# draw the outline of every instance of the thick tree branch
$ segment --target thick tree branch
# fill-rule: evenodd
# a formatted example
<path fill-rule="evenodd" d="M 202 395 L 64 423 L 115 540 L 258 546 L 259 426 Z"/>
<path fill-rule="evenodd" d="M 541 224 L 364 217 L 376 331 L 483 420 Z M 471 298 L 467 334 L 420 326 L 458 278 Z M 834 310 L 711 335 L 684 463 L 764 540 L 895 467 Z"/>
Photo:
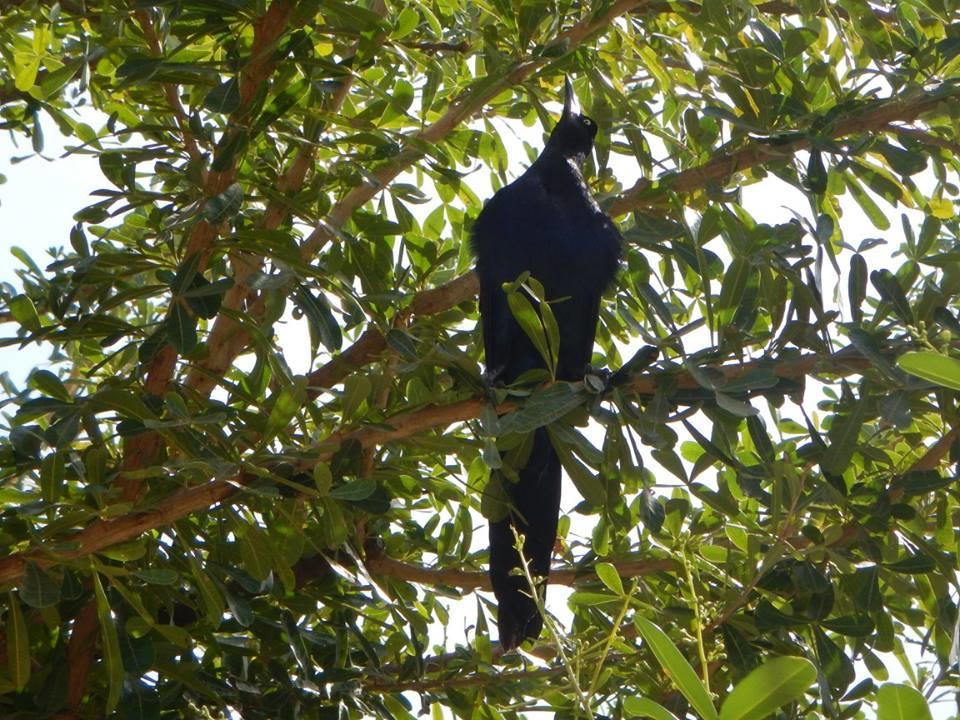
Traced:
<path fill-rule="evenodd" d="M 712 183 L 723 183 L 735 174 L 769 162 L 779 160 L 811 147 L 814 137 L 812 133 L 795 135 L 786 140 L 766 139 L 757 141 L 736 152 L 718 157 L 702 166 L 670 174 L 655 180 L 641 179 L 630 189 L 617 198 L 607 211 L 616 218 L 640 208 L 653 206 L 668 193 L 689 193 L 703 188 Z M 853 112 L 839 118 L 821 134 L 836 138 L 857 134 L 892 131 L 888 126 L 896 122 L 911 122 L 924 113 L 934 109 L 943 102 L 960 95 L 960 87 L 946 86 L 933 91 L 872 103 L 860 112 Z"/>
<path fill-rule="evenodd" d="M 117 544 L 129 541 L 141 535 L 170 525 L 178 519 L 199 511 L 210 511 L 215 505 L 228 499 L 258 477 L 242 474 L 229 480 L 217 480 L 178 491 L 156 503 L 151 509 L 141 510 L 110 520 L 95 521 L 86 529 L 52 544 L 61 545 L 69 540 L 73 549 L 56 552 L 46 545 L 12 555 L 0 561 L 0 583 L 17 581 L 23 574 L 28 561 L 47 567 L 85 557 Z M 316 461 L 328 461 L 345 440 L 355 440 L 365 447 L 407 439 L 427 430 L 442 428 L 478 417 L 486 404 L 484 398 L 471 398 L 455 403 L 425 408 L 396 415 L 377 426 L 336 432 L 320 445 Z M 853 352 L 843 350 L 833 355 L 808 355 L 777 364 L 765 360 L 722 366 L 717 368 L 729 381 L 761 367 L 772 369 L 779 377 L 798 380 L 808 375 L 821 373 L 836 376 L 861 373 L 873 366 L 869 360 Z M 653 396 L 660 373 L 647 373 L 631 384 L 628 390 L 642 396 Z M 695 379 L 683 371 L 674 374 L 674 379 L 680 389 L 699 387 Z M 509 402 L 497 407 L 498 412 L 507 412 L 516 406 Z"/>

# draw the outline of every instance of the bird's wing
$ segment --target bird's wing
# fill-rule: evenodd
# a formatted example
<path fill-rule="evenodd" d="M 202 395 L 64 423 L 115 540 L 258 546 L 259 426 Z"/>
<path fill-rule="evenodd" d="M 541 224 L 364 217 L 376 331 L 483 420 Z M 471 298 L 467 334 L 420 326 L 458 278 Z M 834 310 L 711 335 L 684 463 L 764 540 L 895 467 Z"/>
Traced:
<path fill-rule="evenodd" d="M 477 258 L 477 270 L 480 280 L 480 308 L 483 331 L 486 367 L 489 373 L 499 373 L 508 383 L 525 371 L 540 364 L 539 355 L 513 319 L 502 285 L 513 280 L 533 266 L 533 254 L 542 252 L 542 230 L 534 221 L 550 211 L 549 199 L 535 174 L 529 172 L 500 191 L 486 204 L 474 225 L 472 242 Z"/>

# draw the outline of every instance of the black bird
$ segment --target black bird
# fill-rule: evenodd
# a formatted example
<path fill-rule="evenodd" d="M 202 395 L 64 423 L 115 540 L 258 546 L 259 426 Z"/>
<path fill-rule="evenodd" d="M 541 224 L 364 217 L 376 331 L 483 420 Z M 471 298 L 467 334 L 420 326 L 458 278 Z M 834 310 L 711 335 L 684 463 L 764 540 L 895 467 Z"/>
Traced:
<path fill-rule="evenodd" d="M 510 384 L 529 369 L 544 368 L 546 363 L 511 314 L 502 285 L 529 271 L 543 286 L 559 327 L 560 340 L 555 378 L 567 381 L 581 380 L 591 360 L 601 296 L 618 269 L 622 238 L 617 228 L 592 197 L 582 175 L 582 164 L 592 150 L 597 127 L 594 121 L 578 112 L 570 80 L 566 80 L 563 113 L 540 156 L 518 179 L 498 191 L 487 203 L 474 224 L 472 239 L 480 285 L 480 307 L 487 373 L 490 380 Z M 497 600 L 500 642 L 507 651 L 540 634 L 543 623 L 524 578 L 510 572 L 520 564 L 511 527 L 525 536 L 523 551 L 535 576 L 547 577 L 556 536 L 561 495 L 561 464 L 544 427 L 535 430 L 530 454 L 515 483 L 505 482 L 511 508 L 507 518 L 490 523 L 490 576 Z"/>

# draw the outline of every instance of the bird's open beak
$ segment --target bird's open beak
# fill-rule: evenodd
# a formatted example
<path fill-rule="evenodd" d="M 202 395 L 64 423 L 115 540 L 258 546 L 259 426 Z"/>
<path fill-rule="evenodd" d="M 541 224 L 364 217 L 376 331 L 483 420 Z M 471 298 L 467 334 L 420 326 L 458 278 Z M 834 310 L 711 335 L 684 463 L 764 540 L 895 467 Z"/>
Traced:
<path fill-rule="evenodd" d="M 580 108 L 573 89 L 572 83 L 569 77 L 565 77 L 565 90 L 563 112 L 564 117 L 580 114 Z"/>

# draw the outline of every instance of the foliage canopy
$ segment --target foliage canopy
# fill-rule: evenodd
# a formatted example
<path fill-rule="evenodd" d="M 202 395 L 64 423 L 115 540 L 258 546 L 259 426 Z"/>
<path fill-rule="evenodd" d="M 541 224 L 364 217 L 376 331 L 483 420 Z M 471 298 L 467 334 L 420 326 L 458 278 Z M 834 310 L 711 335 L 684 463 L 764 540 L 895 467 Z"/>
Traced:
<path fill-rule="evenodd" d="M 957 563 L 960 355 L 958 220 L 960 16 L 953 0 L 603 1 L 244 2 L 240 0 L 140 3 L 0 1 L 0 123 L 44 153 L 41 119 L 50 120 L 103 170 L 102 189 L 47 259 L 19 250 L 21 286 L 0 288 L 5 346 L 44 342 L 55 361 L 18 387 L 5 378 L 7 438 L 0 445 L 0 606 L 0 712 L 5 718 L 76 717 L 408 717 L 424 708 L 465 717 L 513 715 L 529 707 L 612 717 L 925 717 L 929 699 L 956 685 Z M 540 130 L 548 129 L 565 74 L 602 130 L 587 176 L 626 237 L 624 268 L 604 304 L 594 364 L 616 368 L 642 342 L 659 347 L 660 360 L 608 395 L 596 381 L 485 391 L 467 237 L 487 179 L 494 189 L 520 173 Z M 483 514 L 496 499 L 483 489 L 501 443 L 548 423 L 577 493 L 551 582 L 572 585 L 565 628 L 524 655 L 500 655 L 490 635 Z M 802 201 L 786 212 L 746 202 L 753 185 Z M 474 609 L 466 632 L 447 622 L 453 599 Z M 291 323 L 310 349 L 310 366 L 297 366 Z M 876 230 L 864 239 L 849 218 L 861 212 Z M 899 659 L 907 684 L 887 681 Z M 620 168 L 643 177 L 628 188 Z"/>

